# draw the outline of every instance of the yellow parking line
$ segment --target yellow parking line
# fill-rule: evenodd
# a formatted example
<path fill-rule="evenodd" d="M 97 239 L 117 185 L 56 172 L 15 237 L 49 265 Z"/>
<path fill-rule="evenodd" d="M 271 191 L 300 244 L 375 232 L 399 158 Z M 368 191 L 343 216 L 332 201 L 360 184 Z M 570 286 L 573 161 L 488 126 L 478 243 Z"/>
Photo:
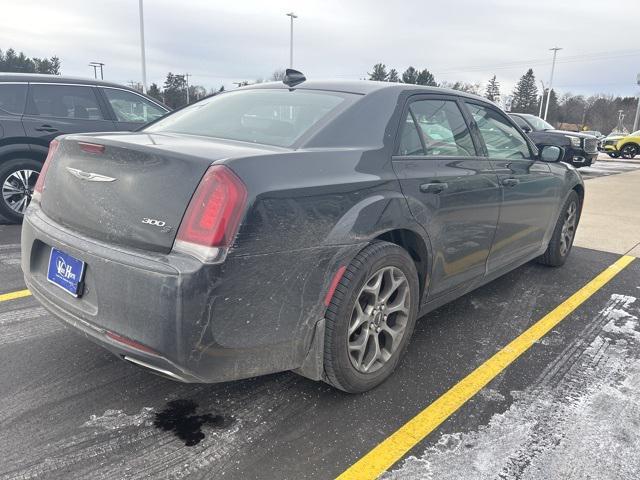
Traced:
<path fill-rule="evenodd" d="M 336 480 L 361 480 L 374 479 L 383 473 L 434 430 L 520 356 L 633 261 L 636 257 L 624 255 L 561 304 L 533 325 L 462 380 L 379 444 L 339 476 Z"/>
<path fill-rule="evenodd" d="M 4 294 L 0 294 L 0 302 L 2 302 L 16 299 L 26 297 L 31 295 L 31 292 L 29 290 L 25 289 L 25 290 L 16 291 Z"/>

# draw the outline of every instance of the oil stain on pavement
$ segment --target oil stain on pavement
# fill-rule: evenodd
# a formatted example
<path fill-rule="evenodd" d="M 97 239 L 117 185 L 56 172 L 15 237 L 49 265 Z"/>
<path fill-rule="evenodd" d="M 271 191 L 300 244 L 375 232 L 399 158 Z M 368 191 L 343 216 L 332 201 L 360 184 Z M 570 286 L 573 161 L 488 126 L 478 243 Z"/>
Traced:
<path fill-rule="evenodd" d="M 201 428 L 206 425 L 216 428 L 228 428 L 233 422 L 233 418 L 215 414 L 208 414 L 196 415 L 198 405 L 192 400 L 180 399 L 168 402 L 166 408 L 155 415 L 154 426 L 164 431 L 173 432 L 180 440 L 184 441 L 186 446 L 195 446 L 206 437 Z"/>

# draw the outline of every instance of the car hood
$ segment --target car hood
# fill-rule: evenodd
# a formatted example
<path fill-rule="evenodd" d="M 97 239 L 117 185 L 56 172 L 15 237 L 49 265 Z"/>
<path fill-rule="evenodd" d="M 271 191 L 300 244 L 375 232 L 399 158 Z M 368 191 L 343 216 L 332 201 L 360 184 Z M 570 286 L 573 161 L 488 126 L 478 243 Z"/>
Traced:
<path fill-rule="evenodd" d="M 588 134 L 586 134 L 579 132 L 566 131 L 562 130 L 551 129 L 549 130 L 545 130 L 542 132 L 547 133 L 551 133 L 567 135 L 573 136 L 581 138 L 596 138 L 595 136 Z"/>

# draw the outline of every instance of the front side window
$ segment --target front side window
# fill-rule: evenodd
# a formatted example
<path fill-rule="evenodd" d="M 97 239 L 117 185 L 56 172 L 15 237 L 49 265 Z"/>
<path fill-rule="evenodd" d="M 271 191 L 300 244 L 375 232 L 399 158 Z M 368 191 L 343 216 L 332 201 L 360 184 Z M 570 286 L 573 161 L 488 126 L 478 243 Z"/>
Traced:
<path fill-rule="evenodd" d="M 102 88 L 116 116 L 117 120 L 121 122 L 148 123 L 164 115 L 166 111 L 143 97 L 134 93 L 123 90 L 108 88 Z"/>
<path fill-rule="evenodd" d="M 24 110 L 27 88 L 27 84 L 0 84 L 0 112 L 22 115 Z"/>
<path fill-rule="evenodd" d="M 92 87 L 84 86 L 64 85 L 46 84 L 32 84 L 30 88 L 31 101 L 29 107 L 29 113 L 39 116 L 65 118 L 95 120 L 99 120 L 103 119 L 96 95 Z"/>
<path fill-rule="evenodd" d="M 527 128 L 531 129 L 531 126 L 521 117 L 516 115 L 512 115 L 511 117 L 517 125 L 521 128 Z"/>
<path fill-rule="evenodd" d="M 437 100 L 419 100 L 412 103 L 410 107 L 424 142 L 425 154 L 429 156 L 475 156 L 476 152 L 464 118 L 456 102 L 449 100 Z"/>
<path fill-rule="evenodd" d="M 485 144 L 490 158 L 509 159 L 531 159 L 531 154 L 528 144 L 524 138 L 515 127 L 496 111 L 490 108 L 475 104 L 467 103 L 468 107 L 477 125 Z"/>
<path fill-rule="evenodd" d="M 534 115 L 526 114 L 525 117 L 527 121 L 533 128 L 533 130 L 538 131 L 552 130 L 554 127 L 548 123 L 544 120 Z"/>
<path fill-rule="evenodd" d="M 284 147 L 289 147 L 328 115 L 336 113 L 357 99 L 360 95 L 334 92 L 297 89 L 292 91 L 284 89 L 256 89 L 224 93 L 204 100 L 171 114 L 146 128 L 146 132 L 165 132 L 182 133 Z"/>

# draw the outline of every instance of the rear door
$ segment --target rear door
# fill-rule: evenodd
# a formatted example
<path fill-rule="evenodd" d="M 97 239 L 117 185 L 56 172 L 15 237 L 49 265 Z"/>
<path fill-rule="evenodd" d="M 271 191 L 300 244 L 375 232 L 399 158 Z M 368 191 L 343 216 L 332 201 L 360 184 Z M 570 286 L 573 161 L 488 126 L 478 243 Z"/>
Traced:
<path fill-rule="evenodd" d="M 136 93 L 127 90 L 109 87 L 98 87 L 99 91 L 104 97 L 107 105 L 112 109 L 117 129 L 123 131 L 130 131 L 135 130 L 148 123 L 168 113 L 168 110 L 163 107 Z"/>
<path fill-rule="evenodd" d="M 503 197 L 498 228 L 487 266 L 489 272 L 526 257 L 540 250 L 557 208 L 560 184 L 558 179 L 554 177 L 548 164 L 537 159 L 537 152 L 533 151 L 526 139 L 503 112 L 484 103 L 465 102 L 476 124 L 479 136 L 483 143 L 484 153 L 491 162 L 500 182 Z"/>
<path fill-rule="evenodd" d="M 107 131 L 112 131 L 116 128 L 114 122 L 109 119 L 101 105 L 95 87 L 82 85 L 31 83 L 29 87 L 26 110 L 22 120 L 27 136 L 38 139 L 43 146 L 47 146 L 52 139 L 61 134 Z"/>
<path fill-rule="evenodd" d="M 485 274 L 486 262 L 497 226 L 500 197 L 500 191 L 496 175 L 486 157 L 479 155 L 459 101 L 454 97 L 439 95 L 421 95 L 411 97 L 402 116 L 397 149 L 392 162 L 413 215 L 426 230 L 432 243 L 433 261 L 428 299 L 435 298 Z"/>

